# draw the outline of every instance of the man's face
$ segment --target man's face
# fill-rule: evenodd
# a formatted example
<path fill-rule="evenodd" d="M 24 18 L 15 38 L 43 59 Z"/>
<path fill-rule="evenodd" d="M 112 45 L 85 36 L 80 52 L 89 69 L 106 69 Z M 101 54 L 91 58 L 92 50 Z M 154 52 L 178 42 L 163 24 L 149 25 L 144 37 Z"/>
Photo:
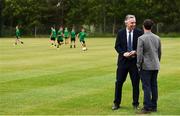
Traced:
<path fill-rule="evenodd" d="M 135 28 L 136 24 L 136 19 L 134 18 L 130 18 L 129 20 L 128 18 L 126 25 L 129 30 L 133 30 Z"/>

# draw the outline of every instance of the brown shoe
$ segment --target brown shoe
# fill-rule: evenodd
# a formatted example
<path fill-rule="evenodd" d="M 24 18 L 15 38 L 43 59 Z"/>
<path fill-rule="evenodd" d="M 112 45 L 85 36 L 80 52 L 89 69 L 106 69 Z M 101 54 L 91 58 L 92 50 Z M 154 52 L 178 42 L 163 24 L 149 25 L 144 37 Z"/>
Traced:
<path fill-rule="evenodd" d="M 137 112 L 137 114 L 150 114 L 151 112 L 151 111 L 144 108 L 142 108 L 140 112 Z"/>

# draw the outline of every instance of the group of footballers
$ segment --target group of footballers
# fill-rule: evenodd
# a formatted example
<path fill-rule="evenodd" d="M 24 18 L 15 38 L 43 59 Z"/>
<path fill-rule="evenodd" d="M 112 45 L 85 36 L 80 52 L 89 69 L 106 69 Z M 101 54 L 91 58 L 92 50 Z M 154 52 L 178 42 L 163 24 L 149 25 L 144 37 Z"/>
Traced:
<path fill-rule="evenodd" d="M 81 28 L 81 32 L 77 33 L 76 33 L 74 28 L 73 27 L 70 33 L 69 33 L 68 29 L 66 26 L 64 30 L 63 31 L 63 27 L 60 27 L 58 31 L 56 32 L 55 28 L 53 27 L 51 27 L 51 32 L 50 37 L 51 45 L 57 47 L 58 49 L 61 45 L 65 44 L 69 44 L 70 41 L 70 48 L 74 48 L 72 47 L 76 48 L 76 41 L 79 39 L 83 51 L 86 51 L 87 49 L 85 41 L 86 33 L 84 28 Z M 16 36 L 15 45 L 17 45 L 19 43 L 24 44 L 23 40 L 22 42 L 20 38 L 20 32 L 18 24 L 16 27 Z M 65 39 L 65 43 L 64 41 Z"/>
<path fill-rule="evenodd" d="M 57 47 L 58 49 L 61 45 L 65 44 L 69 44 L 70 42 L 70 48 L 74 48 L 72 47 L 76 48 L 76 41 L 79 39 L 83 51 L 86 51 L 87 49 L 85 41 L 86 33 L 84 28 L 81 28 L 81 32 L 77 33 L 76 33 L 74 28 L 72 28 L 71 32 L 69 32 L 67 27 L 66 26 L 63 31 L 63 26 L 62 28 L 61 26 L 57 32 L 56 31 L 54 27 L 51 27 L 51 32 L 50 37 L 51 45 Z"/>

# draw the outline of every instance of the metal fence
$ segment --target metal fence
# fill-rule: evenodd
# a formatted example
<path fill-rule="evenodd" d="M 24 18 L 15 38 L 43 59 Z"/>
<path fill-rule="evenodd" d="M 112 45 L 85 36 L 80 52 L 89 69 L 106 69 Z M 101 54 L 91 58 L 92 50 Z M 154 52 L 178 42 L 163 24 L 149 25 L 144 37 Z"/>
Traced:
<path fill-rule="evenodd" d="M 84 27 L 89 37 L 93 37 L 100 36 L 104 37 L 105 36 L 116 36 L 116 34 L 119 29 L 124 27 L 124 25 L 117 25 L 113 26 L 113 24 L 108 24 L 104 27 L 103 25 L 68 25 L 63 27 L 67 27 L 70 32 L 73 26 L 74 27 L 76 32 L 76 33 L 80 32 L 81 27 Z M 60 26 L 58 25 L 43 25 L 31 27 L 27 27 L 22 25 L 20 28 L 21 34 L 22 36 L 35 37 L 49 37 L 51 31 L 50 28 L 52 26 L 54 26 L 56 30 L 58 30 Z M 153 28 L 153 32 L 159 34 L 164 33 L 162 34 L 175 33 L 180 33 L 180 23 L 175 24 L 173 25 L 169 25 L 161 23 L 157 23 L 159 24 L 155 24 Z M 2 36 L 7 37 L 11 37 L 15 36 L 15 27 L 11 27 L 3 25 L 1 31 Z M 142 25 L 137 25 L 137 27 L 142 28 Z"/>

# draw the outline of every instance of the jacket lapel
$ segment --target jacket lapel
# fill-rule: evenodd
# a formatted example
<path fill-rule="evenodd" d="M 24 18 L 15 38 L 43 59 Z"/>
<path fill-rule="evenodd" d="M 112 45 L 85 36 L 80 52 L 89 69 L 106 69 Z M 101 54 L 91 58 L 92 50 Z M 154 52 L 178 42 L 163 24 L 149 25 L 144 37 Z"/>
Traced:
<path fill-rule="evenodd" d="M 136 43 L 137 45 L 136 40 L 136 29 L 134 29 L 133 34 L 133 50 L 134 50 Z"/>
<path fill-rule="evenodd" d="M 124 40 L 123 38 L 124 44 L 124 45 L 127 51 L 127 36 L 126 29 L 124 29 L 124 38 L 123 36 Z"/>

